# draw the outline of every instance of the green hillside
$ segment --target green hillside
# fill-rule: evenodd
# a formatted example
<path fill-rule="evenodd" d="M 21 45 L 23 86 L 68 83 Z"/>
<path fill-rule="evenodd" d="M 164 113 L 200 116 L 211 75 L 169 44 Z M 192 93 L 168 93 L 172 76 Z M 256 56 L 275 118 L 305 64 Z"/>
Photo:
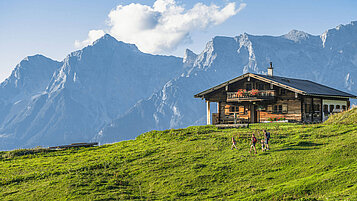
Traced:
<path fill-rule="evenodd" d="M 330 117 L 329 118 L 325 123 L 326 124 L 352 124 L 357 123 L 357 107 L 354 108 L 349 110 L 345 112 L 335 114 Z"/>
<path fill-rule="evenodd" d="M 20 150 L 0 153 L 0 200 L 128 200 L 132 199 L 143 200 L 183 200 L 187 199 L 198 200 L 297 200 L 357 200 L 357 124 L 326 124 L 304 125 L 284 123 L 286 124 L 256 124 L 248 128 L 219 130 L 213 126 L 191 127 L 184 129 L 149 132 L 141 135 L 137 139 L 98 147 L 73 149 L 49 152 L 45 150 Z M 258 154 L 249 154 L 249 135 L 265 128 L 272 133 L 271 150 L 264 152 L 258 149 Z M 238 138 L 238 150 L 230 150 L 232 135 Z"/>

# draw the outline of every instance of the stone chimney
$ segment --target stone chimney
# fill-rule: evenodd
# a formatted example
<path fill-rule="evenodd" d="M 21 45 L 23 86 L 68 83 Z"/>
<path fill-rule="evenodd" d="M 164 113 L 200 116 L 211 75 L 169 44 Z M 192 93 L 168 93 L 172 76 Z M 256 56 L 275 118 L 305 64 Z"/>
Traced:
<path fill-rule="evenodd" d="M 273 74 L 273 69 L 272 62 L 270 62 L 270 67 L 268 69 L 268 76 L 271 76 L 272 78 Z"/>

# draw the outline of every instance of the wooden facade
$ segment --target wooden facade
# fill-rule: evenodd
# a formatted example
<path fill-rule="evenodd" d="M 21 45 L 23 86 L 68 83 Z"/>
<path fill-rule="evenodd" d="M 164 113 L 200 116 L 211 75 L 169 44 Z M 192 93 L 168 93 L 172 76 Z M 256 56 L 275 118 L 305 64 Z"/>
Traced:
<path fill-rule="evenodd" d="M 355 98 L 352 94 L 351 96 L 331 95 L 309 94 L 302 90 L 274 80 L 262 75 L 248 73 L 234 79 L 195 95 L 196 98 L 201 98 L 206 100 L 207 108 L 207 124 L 225 124 L 252 123 L 281 120 L 287 120 L 291 122 L 323 122 L 331 113 L 343 111 L 349 108 L 349 97 Z M 211 101 L 217 103 L 217 112 L 212 114 L 212 119 L 211 116 L 210 105 Z M 285 83 L 289 81 L 287 77 Z M 280 77 L 278 79 L 284 79 Z"/>

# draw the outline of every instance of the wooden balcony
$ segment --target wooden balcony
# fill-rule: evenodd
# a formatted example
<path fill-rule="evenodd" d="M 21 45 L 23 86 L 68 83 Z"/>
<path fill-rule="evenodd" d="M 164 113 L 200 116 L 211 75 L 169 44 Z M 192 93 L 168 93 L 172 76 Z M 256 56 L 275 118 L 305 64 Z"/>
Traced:
<path fill-rule="evenodd" d="M 276 94 L 274 90 L 260 90 L 254 95 L 253 95 L 249 93 L 242 94 L 240 95 L 236 93 L 238 92 L 227 92 L 227 102 L 234 102 L 253 101 L 257 101 L 270 100 L 275 98 L 276 96 Z"/>

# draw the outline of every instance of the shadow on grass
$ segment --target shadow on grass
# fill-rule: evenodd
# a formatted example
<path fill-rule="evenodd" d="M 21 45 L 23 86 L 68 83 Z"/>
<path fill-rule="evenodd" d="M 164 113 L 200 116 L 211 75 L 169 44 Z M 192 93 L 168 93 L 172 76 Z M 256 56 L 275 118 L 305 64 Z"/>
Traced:
<path fill-rule="evenodd" d="M 307 141 L 301 141 L 296 144 L 291 145 L 285 148 L 283 148 L 275 151 L 279 151 L 294 150 L 310 150 L 315 149 L 320 146 L 324 144 L 319 143 L 315 143 Z"/>
<path fill-rule="evenodd" d="M 311 147 L 324 145 L 320 143 L 315 143 L 307 141 L 301 141 L 295 145 L 291 145 L 294 147 L 298 146 L 307 147 Z"/>
<path fill-rule="evenodd" d="M 276 150 L 274 151 L 280 151 L 295 150 L 311 150 L 314 148 L 306 148 L 292 147 L 286 147 L 288 148 L 284 148 Z"/>

